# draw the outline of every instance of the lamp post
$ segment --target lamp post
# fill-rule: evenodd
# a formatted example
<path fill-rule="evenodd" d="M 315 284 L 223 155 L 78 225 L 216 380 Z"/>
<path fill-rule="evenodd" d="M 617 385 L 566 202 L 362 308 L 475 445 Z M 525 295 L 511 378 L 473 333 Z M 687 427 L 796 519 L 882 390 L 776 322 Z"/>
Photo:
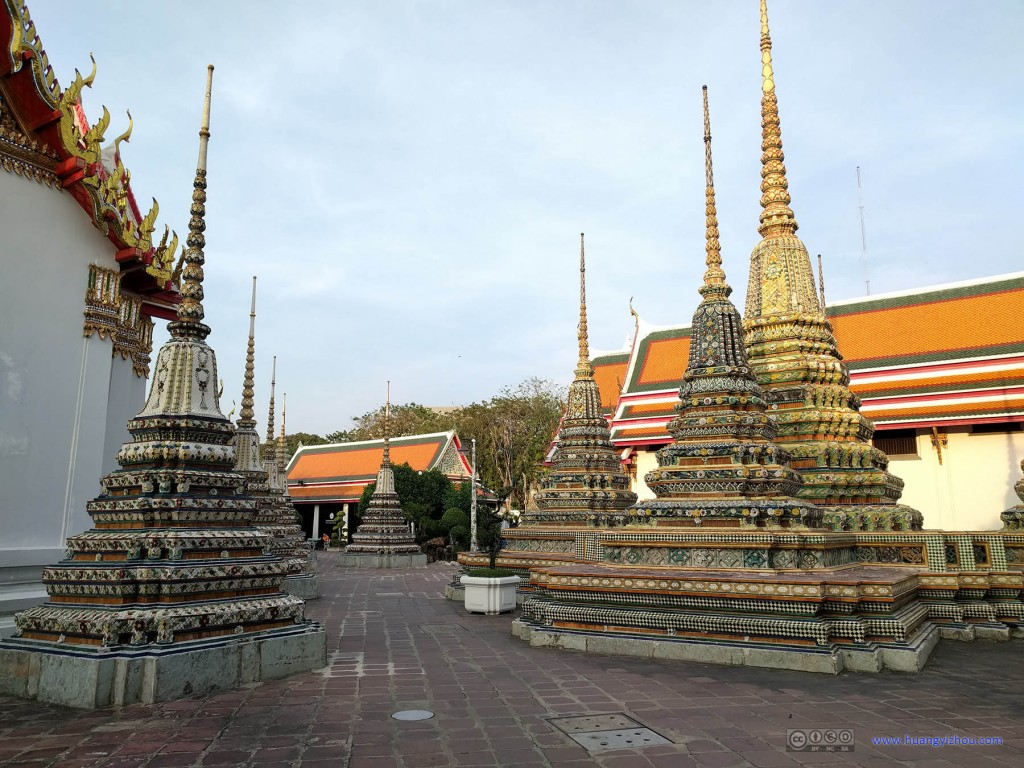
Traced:
<path fill-rule="evenodd" d="M 478 551 L 477 531 L 477 501 L 476 478 L 476 441 L 474 437 L 471 441 L 472 456 L 471 465 L 471 534 L 470 551 L 474 553 Z"/>

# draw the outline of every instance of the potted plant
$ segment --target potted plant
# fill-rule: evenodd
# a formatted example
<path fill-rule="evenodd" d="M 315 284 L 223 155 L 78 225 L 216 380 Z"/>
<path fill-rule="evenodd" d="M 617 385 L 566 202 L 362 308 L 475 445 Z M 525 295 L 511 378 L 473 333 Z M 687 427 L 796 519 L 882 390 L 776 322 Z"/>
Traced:
<path fill-rule="evenodd" d="M 509 570 L 495 567 L 497 556 L 502 546 L 503 519 L 486 506 L 482 512 L 478 533 L 480 543 L 489 556 L 489 567 L 470 570 L 467 575 L 461 576 L 460 581 L 464 589 L 464 604 L 467 611 L 492 615 L 514 610 L 516 606 L 516 590 L 521 578 Z"/>

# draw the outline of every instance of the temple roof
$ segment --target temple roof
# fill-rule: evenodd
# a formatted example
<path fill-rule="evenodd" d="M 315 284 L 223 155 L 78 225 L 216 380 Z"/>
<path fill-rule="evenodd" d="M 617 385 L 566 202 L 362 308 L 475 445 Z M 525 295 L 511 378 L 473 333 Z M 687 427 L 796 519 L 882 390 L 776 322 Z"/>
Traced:
<path fill-rule="evenodd" d="M 91 87 L 97 68 L 85 79 L 77 71 L 72 84 L 62 90 L 50 65 L 26 6 L 21 2 L 0 3 L 0 90 L 0 99 L 11 112 L 24 141 L 52 160 L 51 171 L 61 189 L 66 190 L 110 241 L 122 274 L 122 287 L 143 296 L 145 313 L 166 319 L 175 318 L 174 304 L 178 301 L 173 275 L 177 235 L 168 242 L 169 231 L 155 238 L 159 208 L 155 200 L 144 215 L 138 205 L 129 180 L 130 174 L 121 161 L 119 145 L 130 137 L 132 128 L 129 114 L 128 130 L 103 147 L 104 135 L 111 121 L 107 109 L 92 126 L 86 117 L 80 96 L 84 87 Z"/>
<path fill-rule="evenodd" d="M 314 502 L 354 502 L 359 500 L 365 488 L 375 481 L 383 459 L 385 440 L 378 440 L 300 447 L 287 466 L 288 492 L 295 503 Z M 391 438 L 390 443 L 391 464 L 396 465 L 407 464 L 414 470 L 421 471 L 440 470 L 451 479 L 470 479 L 471 470 L 468 460 L 460 453 L 461 443 L 455 431 Z"/>
<path fill-rule="evenodd" d="M 825 309 L 851 377 L 850 388 L 864 400 L 861 412 L 880 428 L 921 427 L 1005 421 L 1024 421 L 1024 331 L 1018 319 L 1024 315 L 1024 272 L 829 303 Z M 689 326 L 659 327 L 641 325 L 628 360 L 619 355 L 598 358 L 593 362 L 603 404 L 616 402 L 612 425 L 612 442 L 622 446 L 669 442 L 666 424 L 673 415 L 681 379 L 689 355 Z"/>

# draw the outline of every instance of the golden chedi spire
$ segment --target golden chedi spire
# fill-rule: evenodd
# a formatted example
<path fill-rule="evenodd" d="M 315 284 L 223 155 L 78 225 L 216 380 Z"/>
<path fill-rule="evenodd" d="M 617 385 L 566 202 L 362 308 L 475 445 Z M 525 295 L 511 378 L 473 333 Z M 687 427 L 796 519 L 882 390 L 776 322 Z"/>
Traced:
<path fill-rule="evenodd" d="M 202 284 L 204 276 L 205 216 L 207 161 L 207 150 L 210 134 L 210 114 L 214 65 L 209 65 L 206 90 L 200 132 L 199 154 L 194 184 L 193 201 L 190 211 L 189 231 L 179 292 L 181 299 L 177 313 L 178 320 L 169 324 L 168 328 L 173 338 L 205 339 L 210 334 L 210 328 L 201 322 L 205 315 L 202 302 L 204 295 Z"/>
<path fill-rule="evenodd" d="M 239 427 L 252 428 L 256 426 L 254 407 L 254 364 L 255 355 L 254 338 L 256 298 L 256 290 L 257 276 L 252 277 L 252 293 L 248 342 L 243 383 L 241 406 L 238 422 Z"/>
<path fill-rule="evenodd" d="M 771 55 L 771 40 L 768 22 L 766 0 L 761 0 L 761 26 L 760 43 L 762 62 L 762 154 L 761 211 L 758 231 L 763 237 L 752 253 L 745 317 L 749 318 L 775 314 L 799 313 L 822 314 L 815 286 L 809 255 L 805 246 L 795 234 L 798 226 L 792 209 L 785 166 L 775 80 Z"/>
<path fill-rule="evenodd" d="M 772 404 L 778 427 L 776 442 L 784 444 L 804 482 L 798 496 L 825 508 L 824 523 L 836 529 L 921 528 L 921 513 L 897 504 L 904 482 L 887 472 L 888 458 L 870 443 L 875 425 L 859 413 L 860 399 L 849 390 L 849 379 L 821 301 L 807 249 L 795 233 L 797 229 L 786 178 L 766 0 L 760 0 L 760 37 L 762 88 L 762 209 L 758 230 L 762 238 L 752 251 L 744 324 L 747 359 Z"/>
<path fill-rule="evenodd" d="M 589 355 L 585 279 L 585 262 L 584 233 L 580 233 L 580 317 L 578 327 L 578 346 L 579 354 L 576 372 L 577 377 L 593 377 L 593 370 Z"/>
<path fill-rule="evenodd" d="M 672 520 L 674 525 L 814 526 L 820 521 L 821 512 L 808 502 L 793 498 L 801 485 L 800 475 L 788 466 L 789 452 L 772 442 L 777 430 L 768 412 L 769 404 L 745 357 L 742 318 L 728 297 L 731 291 L 722 268 L 714 188 L 707 87 L 703 87 L 706 182 L 706 270 L 700 292 L 703 297 L 693 316 L 688 364 L 679 391 L 678 414 L 667 426 L 675 441 L 657 452 L 659 466 L 645 475 L 645 482 L 657 499 L 637 502 L 633 509 L 646 520 L 662 518 Z"/>
<path fill-rule="evenodd" d="M 272 377 L 269 400 L 267 428 L 267 432 L 263 452 L 263 465 L 268 474 L 270 484 L 274 489 L 279 487 L 276 437 L 274 432 L 275 420 L 275 397 L 276 375 L 276 355 L 272 360 Z"/>
<path fill-rule="evenodd" d="M 715 199 L 711 145 L 710 121 L 708 108 L 707 85 L 702 86 L 703 103 L 706 185 L 706 269 L 704 276 L 704 285 L 698 290 L 704 298 L 717 297 L 727 298 L 732 292 L 731 287 L 726 283 L 725 274 L 722 268 L 721 248 Z"/>
<path fill-rule="evenodd" d="M 577 334 L 579 355 L 574 380 L 569 388 L 566 411 L 559 428 L 556 447 L 551 459 L 552 469 L 542 481 L 534 499 L 538 509 L 526 511 L 525 524 L 604 524 L 613 525 L 625 522 L 625 511 L 637 498 L 629 489 L 630 481 L 610 441 L 609 427 L 602 410 L 600 394 L 589 356 L 585 281 L 586 277 L 584 235 L 580 234 L 580 312 Z"/>
<path fill-rule="evenodd" d="M 282 399 L 281 427 L 278 441 L 277 456 L 277 462 L 279 475 L 279 479 L 283 488 L 286 484 L 285 479 L 285 466 L 287 462 L 286 431 L 286 393 L 283 393 Z"/>

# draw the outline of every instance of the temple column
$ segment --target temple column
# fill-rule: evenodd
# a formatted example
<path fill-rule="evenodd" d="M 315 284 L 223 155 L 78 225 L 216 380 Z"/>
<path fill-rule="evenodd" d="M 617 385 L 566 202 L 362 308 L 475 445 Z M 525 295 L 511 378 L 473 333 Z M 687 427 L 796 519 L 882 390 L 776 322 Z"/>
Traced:
<path fill-rule="evenodd" d="M 319 520 L 319 504 L 315 504 L 314 507 L 311 537 L 314 541 L 314 542 L 319 541 L 320 534 L 319 527 L 320 527 Z"/>

